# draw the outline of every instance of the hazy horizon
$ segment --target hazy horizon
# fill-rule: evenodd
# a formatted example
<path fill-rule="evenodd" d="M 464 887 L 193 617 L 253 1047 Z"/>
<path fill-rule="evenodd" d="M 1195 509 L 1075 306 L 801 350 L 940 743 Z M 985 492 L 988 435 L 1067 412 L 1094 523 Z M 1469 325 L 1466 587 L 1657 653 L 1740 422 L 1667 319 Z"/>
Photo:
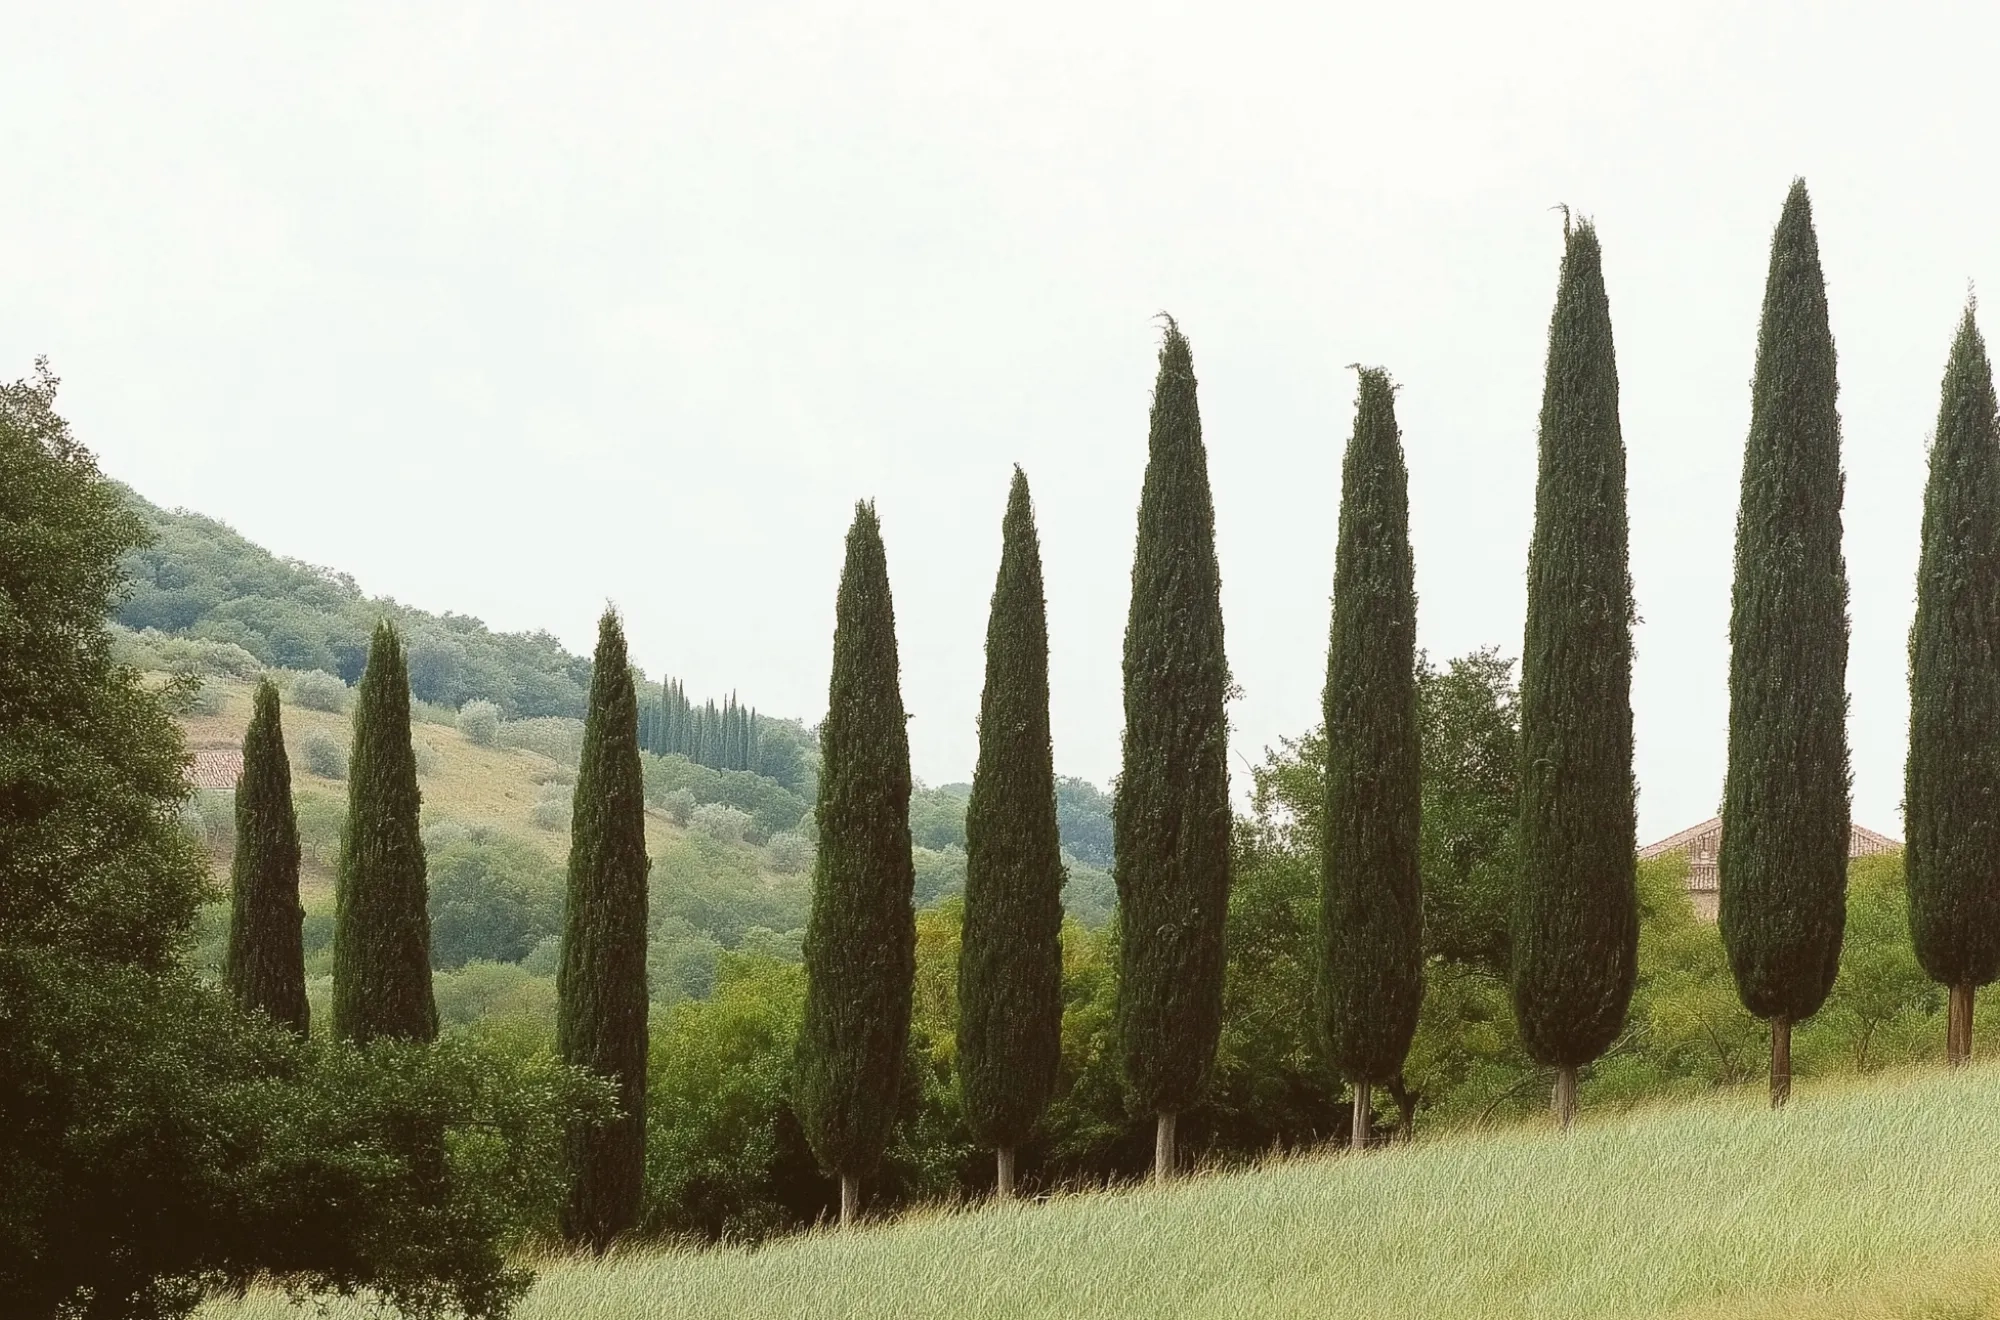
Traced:
<path fill-rule="evenodd" d="M 1712 814 L 1722 789 L 1732 528 L 1769 234 L 1795 174 L 1811 186 L 1841 364 L 1856 822 L 1900 837 L 1906 664 L 1927 439 L 1947 350 L 1970 284 L 2000 277 L 1988 70 L 2000 13 L 1967 4 L 1902 7 L 1695 4 L 1632 16 L 1601 5 L 1322 7 L 1035 6 L 968 15 L 833 6 L 237 8 L 198 3 L 16 13 L 0 87 L 16 136 L 0 370 L 17 377 L 47 353 L 78 437 L 146 498 L 217 517 L 275 552 L 350 572 L 367 591 L 512 630 L 546 628 L 585 654 L 607 599 L 625 611 L 635 660 L 705 696 L 734 690 L 772 715 L 822 712 L 841 540 L 856 499 L 876 499 L 887 543 L 916 773 L 934 784 L 970 776 L 986 616 L 1009 472 L 1022 463 L 1035 493 L 1049 596 L 1056 765 L 1101 784 L 1117 771 L 1122 632 L 1158 325 L 1172 311 L 1192 342 L 1217 513 L 1240 794 L 1262 749 L 1318 720 L 1339 478 L 1358 360 L 1392 372 L 1409 459 L 1421 644 L 1438 661 L 1486 644 L 1518 656 L 1544 350 L 1566 203 L 1599 225 L 1618 347 L 1639 613 L 1634 693 L 1642 843 Z"/>

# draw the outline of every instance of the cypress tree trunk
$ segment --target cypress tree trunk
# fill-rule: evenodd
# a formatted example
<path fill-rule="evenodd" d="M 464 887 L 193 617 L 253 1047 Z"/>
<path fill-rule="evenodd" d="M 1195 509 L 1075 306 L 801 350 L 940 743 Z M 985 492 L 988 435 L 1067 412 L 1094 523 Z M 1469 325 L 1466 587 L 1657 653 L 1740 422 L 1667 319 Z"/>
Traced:
<path fill-rule="evenodd" d="M 979 1141 L 1007 1152 L 1000 1171 L 1011 1185 L 1012 1150 L 1029 1136 L 1054 1089 L 1060 1059 L 1062 1012 L 1061 893 L 1065 878 L 1060 849 L 1049 720 L 1047 627 L 1039 550 L 1026 478 L 1016 467 L 1003 526 L 1003 550 L 989 618 L 979 752 L 966 818 L 967 873 L 958 977 L 957 1071 L 968 1124 Z"/>
<path fill-rule="evenodd" d="M 425 857 L 420 832 L 420 796 L 410 730 L 410 699 L 405 654 L 394 629 L 386 620 L 376 627 L 354 707 L 348 810 L 340 857 L 333 950 L 332 1031 L 336 1038 L 364 1043 L 382 1036 L 432 1041 L 439 1025 L 431 981 Z"/>
<path fill-rule="evenodd" d="M 1117 1034 L 1134 1112 L 1160 1116 L 1156 1174 L 1171 1172 L 1173 1116 L 1196 1102 L 1211 1067 L 1220 1032 L 1231 835 L 1225 706 L 1229 676 L 1224 650 L 1212 506 L 1189 345 L 1169 318 L 1154 395 L 1124 651 L 1124 725 L 1122 771 L 1113 809 L 1114 863 L 1120 922 Z"/>
<path fill-rule="evenodd" d="M 840 1196 L 840 1212 L 839 1225 L 843 1228 L 850 1227 L 859 1217 L 859 1183 L 858 1176 L 842 1172 L 839 1176 Z"/>
<path fill-rule="evenodd" d="M 1552 1096 L 1552 1111 L 1559 1128 L 1563 1131 L 1569 1131 L 1573 1126 L 1577 1108 L 1578 1069 L 1573 1066 L 1560 1066 L 1557 1071 Z"/>
<path fill-rule="evenodd" d="M 648 992 L 646 969 L 648 910 L 643 778 L 637 738 L 637 700 L 620 620 L 609 610 L 601 618 L 574 799 L 562 959 L 557 976 L 557 1041 L 560 1058 L 614 1083 L 620 1114 L 604 1127 L 578 1127 L 568 1134 L 565 1150 L 570 1186 L 560 1225 L 566 1237 L 600 1250 L 638 1221 L 644 1187 Z"/>
<path fill-rule="evenodd" d="M 244 743 L 244 765 L 234 798 L 236 833 L 231 875 L 232 908 L 224 980 L 232 999 L 246 1011 L 263 1011 L 303 1036 L 308 1031 L 309 1017 L 302 949 L 302 907 L 299 897 L 300 850 L 277 688 L 266 678 L 256 688 L 252 718 Z"/>
<path fill-rule="evenodd" d="M 1794 182 L 1772 242 L 1740 496 L 1732 609 L 1728 765 L 1719 856 L 1720 926 L 1741 1001 L 1750 1012 L 1773 1023 L 1772 1095 L 1778 1105 L 1789 1091 L 1789 1027 L 1816 1012 L 1834 982 L 1843 936 L 1850 829 L 1845 677 L 1848 644 L 1847 589 L 1841 550 L 1842 475 L 1834 348 L 1810 205 L 1803 181 Z"/>
<path fill-rule="evenodd" d="M 1372 1122 L 1372 1085 L 1366 1080 L 1354 1083 L 1350 1147 L 1357 1151 L 1364 1150 L 1370 1142 Z"/>
<path fill-rule="evenodd" d="M 1156 1135 L 1153 1177 L 1156 1182 L 1169 1181 L 1175 1174 L 1177 1161 L 1176 1140 L 1177 1114 L 1173 1112 L 1162 1112 L 1156 1116 Z"/>
<path fill-rule="evenodd" d="M 1329 1060 L 1356 1087 L 1354 1149 L 1366 1146 L 1370 1084 L 1398 1076 L 1414 1034 L 1423 993 L 1421 887 L 1419 873 L 1420 788 L 1415 643 L 1416 598 L 1408 530 L 1407 480 L 1390 381 L 1381 370 L 1362 370 L 1354 429 L 1344 458 L 1324 711 L 1326 754 L 1320 933 L 1319 1025 Z"/>
<path fill-rule="evenodd" d="M 1628 566 L 1625 465 L 1612 328 L 1595 229 L 1587 221 L 1567 230 L 1561 280 L 1552 321 L 1540 430 L 1535 522 L 1531 545 L 1521 691 L 1520 880 L 1513 903 L 1511 972 L 1513 999 L 1525 1046 L 1538 1062 L 1559 1068 L 1556 1118 L 1566 1127 L 1574 1108 L 1576 1069 L 1599 1056 L 1623 1028 L 1636 973 L 1635 815 L 1630 694 L 1632 598 Z"/>
<path fill-rule="evenodd" d="M 1771 1106 L 1775 1109 L 1784 1107 L 1790 1097 L 1792 1076 L 1791 1059 L 1791 1019 L 1779 1013 L 1770 1019 L 1770 1086 Z"/>
<path fill-rule="evenodd" d="M 890 1137 L 903 1072 L 914 985 L 914 879 L 909 820 L 911 781 L 905 714 L 899 684 L 893 608 L 879 524 L 873 504 L 857 505 L 837 599 L 828 713 L 821 727 L 822 759 L 817 808 L 818 845 L 811 908 L 803 946 L 806 992 L 794 1085 L 795 1109 L 821 1166 L 843 1180 L 843 1223 L 849 1220 L 858 1179 L 874 1170 Z"/>
<path fill-rule="evenodd" d="M 1012 1200 L 1015 1193 L 1015 1147 L 1003 1145 L 996 1148 L 996 1198 L 1002 1200 Z"/>
<path fill-rule="evenodd" d="M 1956 1066 L 1970 1057 L 1974 989 L 2000 975 L 2000 786 L 2000 591 L 2000 411 L 1987 352 L 1970 303 L 1961 318 L 1943 380 L 1939 418 L 1930 452 L 1915 613 L 1910 642 L 1911 741 L 1906 766 L 1906 872 L 1912 940 L 1919 963 L 1930 978 L 1950 987 L 1946 1058 Z"/>

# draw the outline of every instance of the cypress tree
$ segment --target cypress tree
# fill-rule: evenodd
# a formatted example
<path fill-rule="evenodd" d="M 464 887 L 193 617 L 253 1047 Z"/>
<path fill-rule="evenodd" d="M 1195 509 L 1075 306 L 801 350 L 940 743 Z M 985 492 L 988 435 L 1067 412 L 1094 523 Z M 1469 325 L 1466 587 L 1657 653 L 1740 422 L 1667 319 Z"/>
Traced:
<path fill-rule="evenodd" d="M 911 775 L 888 574 L 877 514 L 872 503 L 860 503 L 846 539 L 846 559 L 838 591 L 828 708 L 821 730 L 822 761 L 816 812 L 818 842 L 811 907 L 803 947 L 806 993 L 795 1080 L 795 1108 L 816 1157 L 841 1183 L 841 1224 L 850 1223 L 858 1209 L 858 1181 L 875 1170 L 891 1132 L 904 1068 L 915 971 L 914 878 L 909 821 Z"/>
<path fill-rule="evenodd" d="M 1012 1196 L 1015 1148 L 1029 1135 L 1052 1094 L 1060 1057 L 1062 1011 L 1061 893 L 1065 878 L 1058 830 L 1049 712 L 1047 624 L 1039 548 L 1027 480 L 1017 466 L 1002 527 L 1002 556 L 990 609 L 978 758 L 966 818 L 967 873 L 958 978 L 957 1070 L 968 1123 L 978 1140 L 996 1149 L 997 1193 Z"/>
<path fill-rule="evenodd" d="M 571 1130 L 565 1143 L 570 1185 L 561 1223 L 566 1236 L 601 1250 L 638 1220 L 644 1176 L 648 993 L 646 968 L 648 913 L 643 777 L 637 738 L 637 700 L 620 619 L 608 609 L 601 619 L 574 798 L 563 945 L 557 980 L 557 1042 L 560 1057 L 615 1084 L 620 1114 L 608 1125 Z"/>
<path fill-rule="evenodd" d="M 1123 1065 L 1135 1106 L 1156 1116 L 1155 1178 L 1172 1175 L 1176 1116 L 1197 1098 L 1211 1067 L 1220 1031 L 1231 821 L 1228 793 L 1226 695 L 1230 680 L 1225 655 L 1211 500 L 1190 347 L 1176 323 L 1168 317 L 1150 418 L 1149 455 L 1141 497 L 1124 659 L 1123 769 L 1114 805 L 1115 874 L 1121 923 L 1117 1027 Z"/>
<path fill-rule="evenodd" d="M 333 955 L 332 1033 L 338 1038 L 365 1043 L 380 1036 L 434 1040 L 438 1024 L 430 970 L 426 864 L 419 823 L 421 801 L 410 733 L 410 697 L 405 656 L 396 630 L 385 620 L 376 626 L 354 708 L 348 808 L 339 863 Z"/>
<path fill-rule="evenodd" d="M 1420 778 L 1416 680 L 1414 566 L 1408 535 L 1407 479 L 1391 384 L 1382 370 L 1363 369 L 1360 374 L 1358 408 L 1343 467 L 1324 716 L 1327 754 L 1322 855 L 1320 1025 L 1330 1061 L 1354 1087 L 1353 1146 L 1368 1143 L 1372 1085 L 1397 1077 L 1414 1034 L 1423 992 L 1421 887 L 1419 873 Z"/>
<path fill-rule="evenodd" d="M 1915 615 L 1910 641 L 1911 726 L 1906 775 L 1906 867 L 1913 945 L 1926 975 L 1950 988 L 1946 1056 L 1954 1066 L 1970 1060 L 1974 989 L 2000 976 L 2000 782 L 2000 561 L 2000 421 L 1990 362 L 1970 302 L 1963 315 L 1944 376 L 1939 417 L 1930 453 Z"/>
<path fill-rule="evenodd" d="M 1622 1029 L 1634 984 L 1638 933 L 1630 681 L 1634 608 L 1629 574 L 1625 462 L 1613 335 L 1595 226 L 1565 221 L 1565 254 L 1550 328 L 1544 398 L 1539 421 L 1539 467 L 1530 555 L 1521 685 L 1520 876 L 1511 925 L 1511 989 L 1524 1044 L 1537 1062 L 1557 1068 L 1554 1112 L 1564 1128 L 1574 1119 L 1577 1070 L 1600 1055 Z"/>
<path fill-rule="evenodd" d="M 1740 496 L 1732 608 L 1728 763 L 1719 858 L 1720 926 L 1740 997 L 1748 1011 L 1771 1022 L 1771 1103 L 1782 1106 L 1790 1093 L 1790 1026 L 1818 1010 L 1834 982 L 1843 935 L 1850 820 L 1845 675 L 1848 644 L 1847 591 L 1841 548 L 1842 476 L 1834 349 L 1810 203 L 1803 180 L 1794 180 L 1773 239 L 1761 322 Z"/>
<path fill-rule="evenodd" d="M 266 678 L 256 687 L 253 715 L 243 744 L 244 763 L 235 793 L 235 845 L 231 874 L 231 916 L 223 982 L 234 1001 L 247 1012 L 260 1010 L 303 1035 L 309 1026 L 302 942 L 302 907 L 299 896 L 300 849 L 277 688 Z"/>

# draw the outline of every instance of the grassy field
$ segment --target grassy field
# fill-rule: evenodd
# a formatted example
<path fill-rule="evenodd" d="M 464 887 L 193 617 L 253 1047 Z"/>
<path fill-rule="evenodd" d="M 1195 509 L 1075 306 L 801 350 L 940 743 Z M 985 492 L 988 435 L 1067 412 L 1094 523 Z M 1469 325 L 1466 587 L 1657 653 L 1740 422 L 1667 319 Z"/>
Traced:
<path fill-rule="evenodd" d="M 953 1317 L 965 1320 L 1158 1320 L 1163 1317 L 1452 1318 L 1886 1316 L 1949 1320 L 2000 1317 L 2000 1066 L 1920 1074 L 1805 1090 L 1785 1114 L 1771 1114 L 1750 1094 L 1585 1122 L 1567 1139 L 1539 1127 L 1451 1138 L 1369 1156 L 1302 1159 L 1243 1174 L 1195 1178 L 1168 1189 L 1076 1196 L 1038 1205 L 933 1215 L 847 1234 L 818 1233 L 757 1250 L 634 1253 L 605 1263 L 550 1262 L 521 1312 L 522 1320 L 624 1320 L 629 1317 Z M 209 1306 L 202 1320 L 272 1320 L 300 1315 L 275 1296 Z M 367 1308 L 336 1304 L 332 1317 L 357 1320 Z"/>

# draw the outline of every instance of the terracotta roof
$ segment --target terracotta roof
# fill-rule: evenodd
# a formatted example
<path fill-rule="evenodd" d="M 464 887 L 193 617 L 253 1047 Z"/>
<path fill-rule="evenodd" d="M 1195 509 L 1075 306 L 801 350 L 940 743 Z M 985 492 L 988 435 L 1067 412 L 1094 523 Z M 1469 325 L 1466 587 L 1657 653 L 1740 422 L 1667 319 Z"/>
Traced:
<path fill-rule="evenodd" d="M 1720 828 L 1720 817 L 1712 817 L 1707 820 L 1671 835 L 1639 850 L 1638 857 L 1643 861 L 1684 849 L 1701 837 Z M 1868 856 L 1902 848 L 1901 842 L 1857 824 L 1851 826 L 1850 857 Z"/>
<path fill-rule="evenodd" d="M 196 750 L 193 754 L 193 764 L 188 775 L 192 786 L 202 790 L 234 790 L 243 768 L 243 756 L 239 748 Z"/>

